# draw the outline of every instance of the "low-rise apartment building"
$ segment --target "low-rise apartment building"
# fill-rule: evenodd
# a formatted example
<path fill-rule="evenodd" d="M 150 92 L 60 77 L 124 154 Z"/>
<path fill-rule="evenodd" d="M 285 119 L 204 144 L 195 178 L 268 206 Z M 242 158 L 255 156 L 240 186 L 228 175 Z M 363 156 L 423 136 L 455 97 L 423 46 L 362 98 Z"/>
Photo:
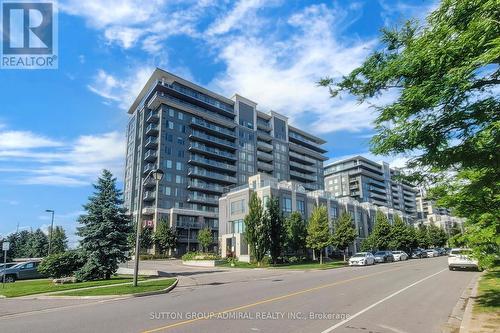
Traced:
<path fill-rule="evenodd" d="M 333 228 L 333 222 L 343 212 L 348 212 L 352 217 L 359 235 L 350 249 L 351 253 L 359 250 L 362 240 L 372 233 L 376 211 L 383 211 L 391 223 L 396 213 L 408 223 L 413 220 L 413 216 L 391 208 L 377 206 L 368 202 L 361 203 L 349 197 L 335 198 L 332 193 L 324 190 L 307 191 L 302 185 L 293 181 L 280 181 L 265 174 L 258 174 L 248 178 L 248 184 L 242 185 L 221 196 L 219 200 L 219 243 L 222 257 L 235 256 L 241 261 L 250 261 L 249 247 L 244 237 L 245 226 L 244 219 L 248 213 L 250 197 L 254 191 L 264 204 L 272 197 L 277 198 L 281 209 L 286 218 L 293 211 L 299 211 L 306 221 L 315 205 L 325 205 L 328 209 L 330 227 Z"/>

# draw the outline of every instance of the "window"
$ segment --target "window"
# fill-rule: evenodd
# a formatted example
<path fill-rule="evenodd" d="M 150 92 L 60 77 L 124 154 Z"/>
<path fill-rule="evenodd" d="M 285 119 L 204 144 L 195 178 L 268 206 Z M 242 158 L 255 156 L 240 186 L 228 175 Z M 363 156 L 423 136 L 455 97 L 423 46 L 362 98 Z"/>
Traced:
<path fill-rule="evenodd" d="M 177 156 L 183 158 L 185 156 L 185 152 L 184 150 L 180 150 L 177 152 Z"/>
<path fill-rule="evenodd" d="M 182 169 L 182 163 L 180 162 L 176 162 L 176 170 L 181 171 Z"/>
<path fill-rule="evenodd" d="M 181 184 L 182 182 L 182 176 L 178 175 L 176 175 L 175 180 L 175 181 L 177 184 Z"/>
<path fill-rule="evenodd" d="M 302 200 L 297 200 L 297 210 L 303 215 L 305 215 L 305 202 Z"/>
<path fill-rule="evenodd" d="M 167 169 L 171 169 L 172 167 L 172 161 L 170 160 L 166 160 L 165 163 L 166 163 L 166 167 Z"/>
<path fill-rule="evenodd" d="M 169 115 L 170 117 L 174 117 L 174 110 L 173 109 L 169 109 Z"/>
<path fill-rule="evenodd" d="M 182 137 L 178 137 L 177 139 L 177 143 L 181 145 L 184 145 L 185 142 L 183 138 Z"/>
<path fill-rule="evenodd" d="M 283 200 L 283 212 L 291 212 L 292 210 L 292 202 L 291 198 L 284 197 Z"/>
<path fill-rule="evenodd" d="M 169 142 L 173 142 L 173 138 L 172 134 L 167 134 L 167 141 Z"/>
<path fill-rule="evenodd" d="M 174 123 L 171 121 L 167 121 L 167 127 L 170 129 L 174 129 Z"/>
<path fill-rule="evenodd" d="M 242 219 L 239 220 L 231 221 L 230 224 L 231 233 L 244 233 L 245 229 L 244 220 Z"/>
<path fill-rule="evenodd" d="M 167 186 L 165 188 L 165 194 L 167 195 L 171 195 L 171 187 Z"/>
<path fill-rule="evenodd" d="M 243 199 L 239 200 L 231 202 L 231 212 L 232 216 L 234 214 L 244 213 L 245 211 L 245 201 L 246 200 Z"/>
<path fill-rule="evenodd" d="M 183 113 L 182 112 L 178 112 L 178 118 L 179 120 L 183 120 Z"/>
<path fill-rule="evenodd" d="M 171 182 L 172 180 L 172 174 L 168 173 L 164 173 L 166 174 L 164 175 L 165 179 L 167 182 Z"/>
<path fill-rule="evenodd" d="M 165 151 L 167 155 L 171 155 L 171 150 L 172 152 L 171 147 L 165 147 Z"/>
<path fill-rule="evenodd" d="M 268 202 L 269 202 L 269 196 L 267 195 L 266 194 L 263 198 L 263 206 L 266 207 Z"/>

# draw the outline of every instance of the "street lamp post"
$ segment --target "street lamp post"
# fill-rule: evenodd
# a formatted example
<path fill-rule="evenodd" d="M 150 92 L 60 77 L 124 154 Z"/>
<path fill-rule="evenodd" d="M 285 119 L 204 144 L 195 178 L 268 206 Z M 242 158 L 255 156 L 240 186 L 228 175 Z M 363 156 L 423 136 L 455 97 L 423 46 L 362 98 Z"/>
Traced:
<path fill-rule="evenodd" d="M 48 250 L 48 254 L 49 256 L 51 252 L 52 238 L 53 229 L 54 219 L 54 215 L 55 211 L 53 210 L 48 210 L 47 208 L 46 212 L 51 213 L 51 226 L 49 232 L 49 237 Z"/>
<path fill-rule="evenodd" d="M 160 169 L 153 169 L 148 174 L 140 184 L 139 198 L 138 209 L 136 227 L 135 252 L 135 262 L 134 269 L 133 284 L 135 288 L 137 286 L 139 265 L 140 240 L 141 227 L 142 217 L 142 208 L 143 194 L 144 186 L 147 180 L 151 177 L 155 180 L 157 185 L 162 178 L 165 173 Z M 158 188 L 158 186 L 155 187 Z"/>

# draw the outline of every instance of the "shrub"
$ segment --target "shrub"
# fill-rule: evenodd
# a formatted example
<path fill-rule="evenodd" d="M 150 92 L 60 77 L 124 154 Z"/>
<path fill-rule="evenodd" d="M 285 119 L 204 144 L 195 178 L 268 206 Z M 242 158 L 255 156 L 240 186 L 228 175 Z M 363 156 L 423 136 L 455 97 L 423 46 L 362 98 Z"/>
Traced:
<path fill-rule="evenodd" d="M 54 278 L 59 278 L 63 277 L 72 276 L 74 272 L 82 267 L 84 263 L 84 259 L 80 251 L 68 251 L 61 253 L 53 254 L 44 258 L 38 267 L 38 271 L 44 275 Z"/>
<path fill-rule="evenodd" d="M 163 254 L 142 254 L 144 255 L 140 255 L 140 257 L 139 257 L 141 261 L 144 260 L 154 260 L 163 259 L 167 259 L 171 258 L 171 256 Z"/>
<path fill-rule="evenodd" d="M 191 260 L 219 260 L 220 258 L 220 256 L 216 254 L 210 253 L 190 252 L 188 252 L 182 256 L 182 260 L 186 261 Z"/>

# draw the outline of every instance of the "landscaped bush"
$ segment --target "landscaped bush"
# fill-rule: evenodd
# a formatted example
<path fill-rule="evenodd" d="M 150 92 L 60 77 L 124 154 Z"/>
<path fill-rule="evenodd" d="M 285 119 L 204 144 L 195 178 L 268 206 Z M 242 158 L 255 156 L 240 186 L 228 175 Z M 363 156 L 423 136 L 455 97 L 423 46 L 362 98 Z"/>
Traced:
<path fill-rule="evenodd" d="M 191 252 L 188 252 L 182 256 L 182 260 L 186 261 L 193 260 L 219 260 L 221 259 L 219 255 L 212 253 Z"/>
<path fill-rule="evenodd" d="M 84 263 L 84 259 L 80 251 L 68 251 L 63 253 L 53 254 L 44 258 L 38 267 L 38 271 L 43 274 L 53 278 L 58 278 L 72 276 L 74 272 L 82 267 Z"/>

